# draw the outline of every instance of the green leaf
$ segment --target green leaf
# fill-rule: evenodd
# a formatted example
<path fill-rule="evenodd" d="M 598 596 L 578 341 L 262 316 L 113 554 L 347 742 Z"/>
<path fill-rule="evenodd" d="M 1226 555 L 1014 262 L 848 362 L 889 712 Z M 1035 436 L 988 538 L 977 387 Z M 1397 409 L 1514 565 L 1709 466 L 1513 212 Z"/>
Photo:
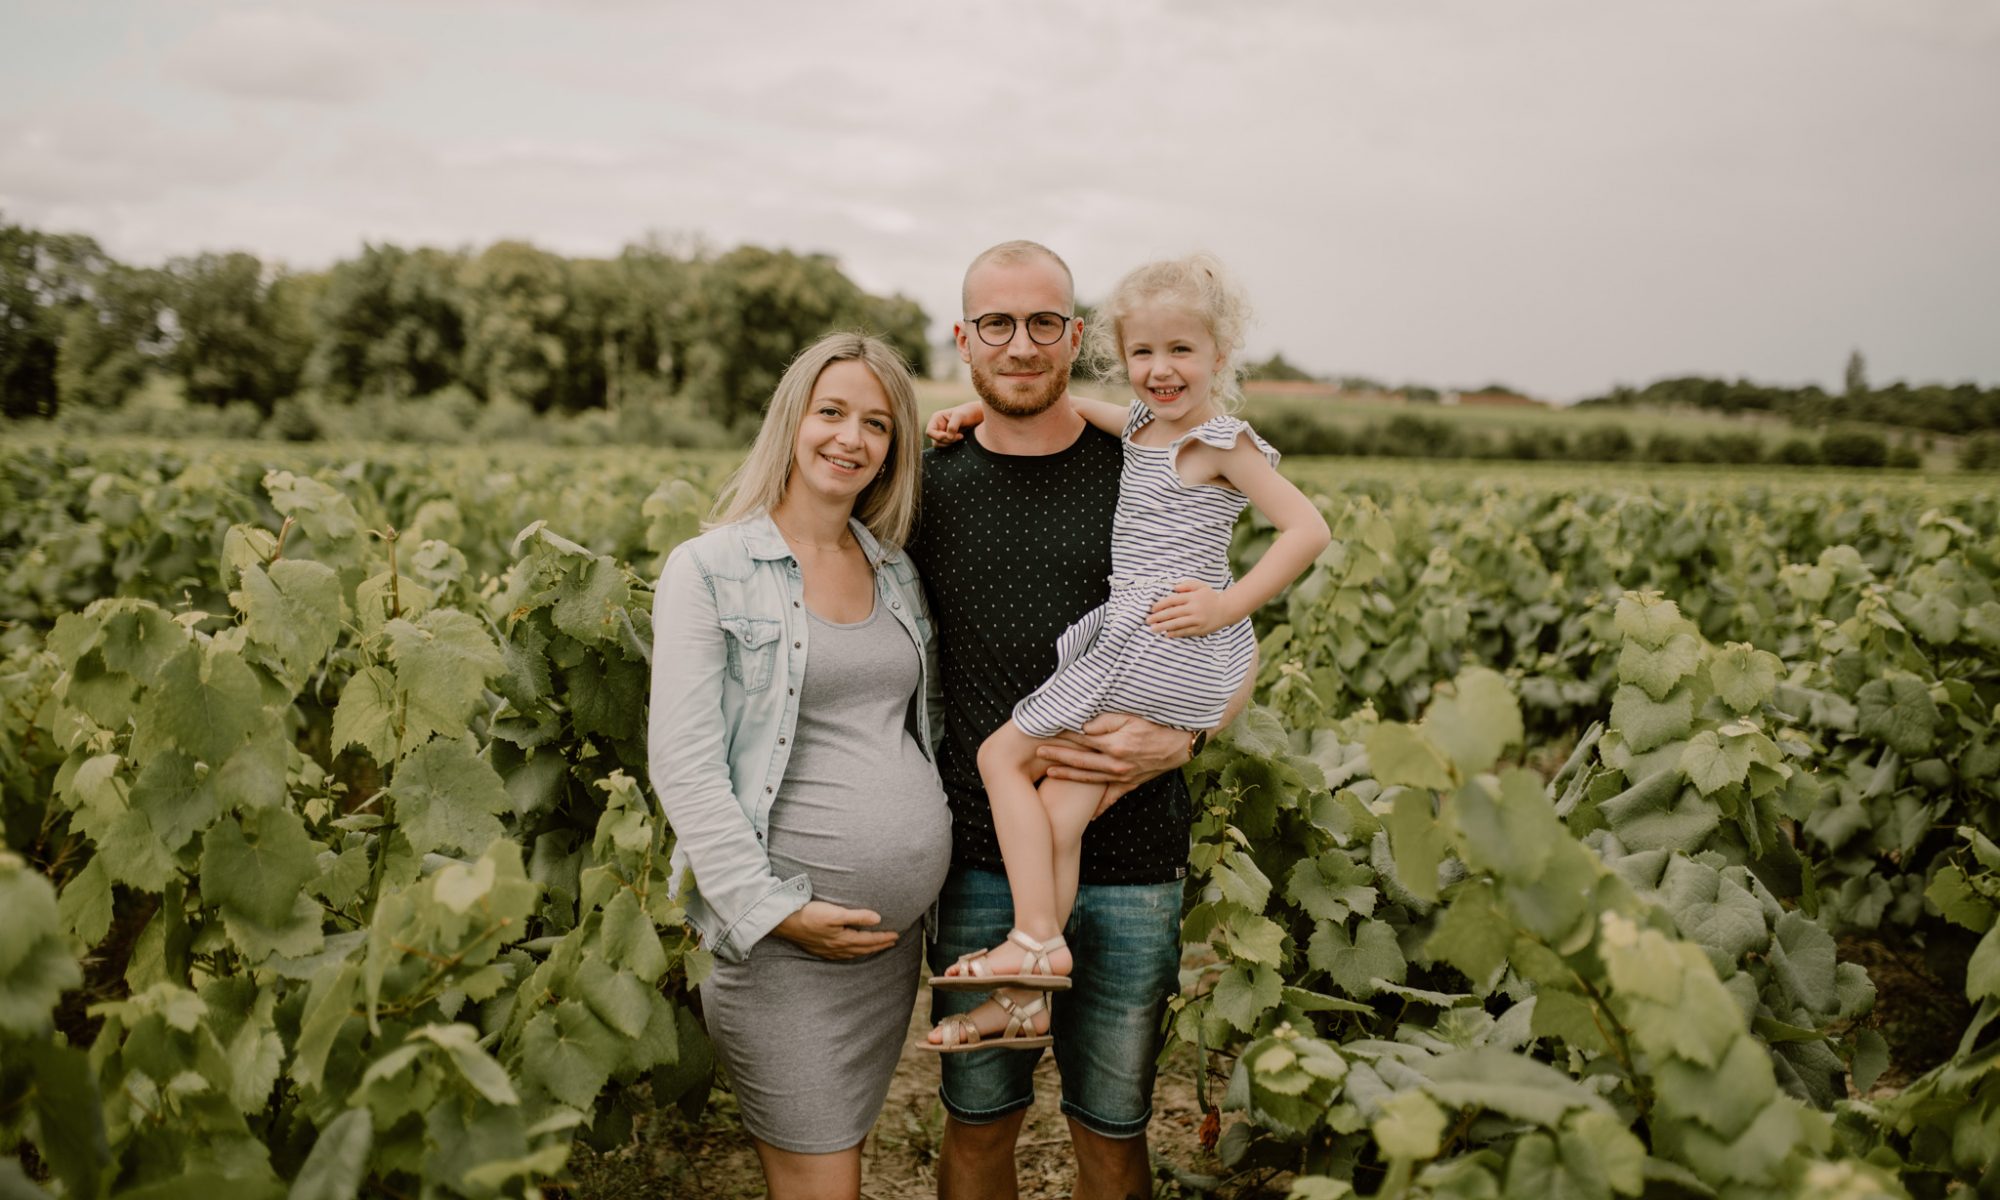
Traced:
<path fill-rule="evenodd" d="M 484 693 L 486 681 L 501 674 L 505 665 L 497 647 L 477 618 L 452 610 L 435 610 L 414 621 L 394 619 L 385 627 L 391 642 L 390 655 L 395 664 L 397 684 L 405 699 L 406 741 L 414 745 L 438 733 L 452 738 L 463 734 Z"/>
<path fill-rule="evenodd" d="M 194 759 L 173 750 L 162 750 L 148 758 L 133 784 L 130 795 L 130 805 L 145 814 L 149 825 L 167 851 L 177 851 L 195 835 L 207 829 L 223 810 L 215 789 L 205 786 Z"/>
<path fill-rule="evenodd" d="M 1947 645 L 1957 639 L 1962 615 L 1961 609 L 1948 596 L 1928 590 L 1919 595 L 1899 591 L 1891 595 L 1891 607 L 1924 640 L 1939 646 Z"/>
<path fill-rule="evenodd" d="M 580 567 L 569 567 L 556 587 L 557 599 L 550 616 L 558 629 L 585 643 L 616 641 L 624 612 L 630 601 L 630 589 L 623 569 L 607 556 L 596 556 Z"/>
<path fill-rule="evenodd" d="M 230 593 L 230 603 L 245 615 L 244 630 L 249 640 L 273 648 L 294 678 L 299 678 L 330 651 L 340 636 L 341 590 L 338 576 L 332 567 L 314 561 L 287 559 L 270 564 L 268 571 L 252 564 L 241 571 L 240 590 Z"/>
<path fill-rule="evenodd" d="M 129 809 L 119 813 L 104 827 L 96 833 L 97 857 L 105 863 L 107 872 L 115 883 L 123 883 L 145 892 L 161 892 L 180 875 L 178 868 L 145 814 L 136 810 Z"/>
<path fill-rule="evenodd" d="M 1661 599 L 1655 592 L 1626 592 L 1618 601 L 1614 616 L 1615 627 L 1621 635 L 1650 647 L 1658 647 L 1666 644 L 1677 634 L 1688 631 L 1690 627 L 1673 601 Z"/>
<path fill-rule="evenodd" d="M 67 1197 L 94 1197 L 97 1193 L 100 1177 L 111 1158 L 104 1116 L 104 1105 L 90 1059 L 84 1051 L 47 1040 L 8 1049 L 9 1056 L 21 1060 L 32 1080 L 32 1106 L 39 1133 L 36 1143 L 48 1170 L 63 1183 Z M 4 1177 L 0 1177 L 0 1195 L 8 1195 Z"/>
<path fill-rule="evenodd" d="M 630 973 L 609 966 L 600 958 L 588 956 L 579 964 L 575 978 L 575 992 L 599 1020 L 625 1037 L 637 1037 L 645 1030 L 650 1010 L 648 997 L 652 990 Z"/>
<path fill-rule="evenodd" d="M 101 857 L 94 857 L 63 888 L 59 902 L 59 909 L 62 926 L 73 934 L 87 947 L 95 947 L 109 931 L 112 915 L 112 883 Z"/>
<path fill-rule="evenodd" d="M 1988 930 L 1976 947 L 1967 966 L 1966 995 L 1975 1002 L 1988 998 L 2000 998 L 2000 926 Z"/>
<path fill-rule="evenodd" d="M 519 1098 L 505 1071 L 478 1043 L 479 1031 L 471 1025 L 461 1024 L 440 1025 L 431 1024 L 412 1031 L 410 1037 L 425 1039 L 442 1048 L 470 1085 L 490 1103 L 500 1105 L 518 1105 Z"/>
<path fill-rule="evenodd" d="M 372 1117 L 366 1108 L 349 1108 L 319 1130 L 311 1151 L 292 1184 L 286 1200 L 354 1200 L 366 1176 L 373 1135 Z"/>
<path fill-rule="evenodd" d="M 1404 1091 L 1384 1101 L 1380 1107 L 1381 1114 L 1372 1124 L 1371 1131 L 1383 1155 L 1391 1159 L 1418 1160 L 1435 1156 L 1441 1147 L 1443 1134 L 1448 1122 L 1447 1114 L 1421 1091 Z"/>
<path fill-rule="evenodd" d="M 1480 1107 L 1519 1120 L 1553 1127 L 1561 1122 L 1565 1113 L 1578 1108 L 1610 1113 L 1610 1108 L 1601 1097 L 1550 1065 L 1498 1048 L 1489 1047 L 1445 1054 L 1425 1064 L 1426 1090 L 1441 1103 L 1455 1108 Z"/>
<path fill-rule="evenodd" d="M 1382 722 L 1370 729 L 1365 738 L 1372 774 L 1383 784 L 1435 790 L 1450 790 L 1453 784 L 1450 768 L 1442 751 L 1415 727 L 1392 722 Z"/>
<path fill-rule="evenodd" d="M 280 731 L 267 727 L 210 774 L 206 783 L 223 809 L 245 809 L 285 805 L 288 799 L 287 772 L 287 746 Z"/>
<path fill-rule="evenodd" d="M 499 774 L 461 741 L 437 741 L 418 747 L 398 769 L 390 790 L 396 801 L 396 819 L 414 851 L 419 854 L 441 849 L 452 849 L 476 856 L 495 840 L 505 836 L 505 830 L 494 814 L 511 812 L 511 803 Z"/>
<path fill-rule="evenodd" d="M 1282 981 L 1278 972 L 1273 968 L 1259 964 L 1233 964 L 1218 977 L 1210 997 L 1213 1011 L 1237 1029 L 1246 1033 L 1253 1031 L 1264 1014 L 1277 1006 L 1281 998 Z"/>
<path fill-rule="evenodd" d="M 306 832 L 299 816 L 287 808 L 252 809 L 236 818 L 224 818 L 210 829 L 203 841 L 200 881 L 205 902 L 240 914 L 261 925 L 280 926 L 290 922 L 295 905 L 317 874 L 317 845 Z"/>
<path fill-rule="evenodd" d="M 1368 885 L 1374 875 L 1365 866 L 1354 863 L 1345 853 L 1335 850 L 1313 859 L 1300 859 L 1288 876 L 1286 896 L 1314 919 L 1342 922 L 1353 912 L 1365 916 L 1372 912 L 1378 896 L 1377 889 Z"/>
<path fill-rule="evenodd" d="M 1618 659 L 1616 671 L 1619 681 L 1640 686 L 1654 700 L 1663 700 L 1676 685 L 1699 666 L 1701 643 L 1690 633 L 1674 634 L 1663 646 L 1650 647 L 1636 640 L 1625 642 Z"/>
<path fill-rule="evenodd" d="M 1529 882 L 1539 877 L 1557 843 L 1569 836 L 1556 817 L 1538 774 L 1518 768 L 1505 771 L 1495 792 L 1480 780 L 1473 780 L 1459 790 L 1449 807 L 1460 832 L 1460 845 L 1469 866 L 1490 872 L 1508 882 Z"/>
<path fill-rule="evenodd" d="M 1477 985 L 1484 985 L 1504 961 L 1514 937 L 1514 930 L 1494 904 L 1492 885 L 1482 879 L 1460 889 L 1443 909 L 1426 947 L 1427 953 L 1450 963 Z"/>
<path fill-rule="evenodd" d="M 1641 753 L 1679 738 L 1687 737 L 1692 728 L 1693 715 L 1692 696 L 1687 688 L 1678 688 L 1663 700 L 1655 701 L 1640 688 L 1630 684 L 1620 685 L 1614 694 L 1611 713 L 1611 726 L 1622 735 L 1627 746 L 1635 753 Z"/>
<path fill-rule="evenodd" d="M 1472 667 L 1460 672 L 1448 687 L 1441 685 L 1421 724 L 1421 731 L 1456 767 L 1460 779 L 1491 770 L 1505 749 L 1521 742 L 1524 730 L 1518 702 L 1499 674 L 1485 667 Z"/>
<path fill-rule="evenodd" d="M 1713 1070 L 1672 1056 L 1654 1065 L 1655 1085 L 1663 1114 L 1679 1120 L 1698 1120 L 1727 1139 L 1735 1139 L 1779 1093 L 1768 1052 L 1751 1036 L 1735 1037 Z"/>
<path fill-rule="evenodd" d="M 163 744 L 173 746 L 193 758 L 215 765 L 223 762 L 263 724 L 262 694 L 254 672 L 241 658 L 214 648 L 191 643 L 161 667 L 155 687 L 149 691 L 137 714 L 134 753 Z"/>
<path fill-rule="evenodd" d="M 1935 702 L 1923 682 L 1913 676 L 1897 673 L 1864 685 L 1856 695 L 1859 718 L 1858 725 L 1860 733 L 1878 739 L 1908 758 L 1920 756 L 1932 749 L 1941 717 Z"/>
<path fill-rule="evenodd" d="M 560 1102 L 585 1112 L 590 1111 L 623 1052 L 621 1040 L 576 1000 L 565 1000 L 534 1015 L 523 1030 L 521 1076 Z"/>
<path fill-rule="evenodd" d="M 1748 738 L 1736 737 L 1722 739 L 1715 730 L 1703 730 L 1686 743 L 1680 758 L 1680 768 L 1703 795 L 1711 795 L 1725 787 L 1742 783 L 1747 778 L 1752 756 Z"/>
<path fill-rule="evenodd" d="M 1814 1014 L 1831 1015 L 1840 1008 L 1836 985 L 1836 945 L 1831 935 L 1818 923 L 1801 912 L 1794 910 L 1785 913 L 1777 922 L 1774 939 L 1769 951 L 1772 975 L 1796 1004 Z"/>
<path fill-rule="evenodd" d="M 1432 812 L 1431 795 L 1425 791 L 1405 790 L 1396 797 L 1386 824 L 1397 880 L 1412 895 L 1427 902 L 1437 899 L 1437 873 L 1445 851 L 1445 834 Z"/>
<path fill-rule="evenodd" d="M 398 730 L 395 676 L 385 668 L 370 665 L 356 672 L 342 689 L 333 719 L 331 750 L 336 753 L 350 745 L 361 746 L 380 764 L 394 763 L 398 747 Z"/>
<path fill-rule="evenodd" d="M 1616 1021 L 1608 1014 L 1599 1012 L 1589 1000 L 1577 994 L 1550 988 L 1537 992 L 1530 1028 L 1536 1037 L 1559 1039 L 1575 1049 L 1590 1053 L 1607 1054 L 1612 1050 L 1604 1030 Z"/>
<path fill-rule="evenodd" d="M 31 1035 L 45 1030 L 61 992 L 81 985 L 83 976 L 59 929 L 59 908 L 54 890 L 45 878 L 28 868 L 18 856 L 0 850 L 0 911 L 7 915 L 0 923 L 0 1034 Z"/>
<path fill-rule="evenodd" d="M 1984 932 L 1994 925 L 1995 904 L 1971 888 L 1964 872 L 1956 865 L 1945 865 L 1936 872 L 1925 892 L 1926 898 L 1937 907 L 1945 918 L 1974 932 Z"/>
<path fill-rule="evenodd" d="M 1402 984 L 1407 976 L 1407 966 L 1393 927 L 1379 920 L 1368 919 L 1361 922 L 1351 940 L 1344 926 L 1328 922 L 1317 923 L 1308 946 L 1308 961 L 1314 969 L 1324 970 L 1347 995 L 1364 1000 L 1376 992 L 1376 978 Z"/>
<path fill-rule="evenodd" d="M 189 642 L 189 636 L 168 614 L 149 604 L 125 601 L 135 606 L 108 614 L 103 621 L 101 643 L 103 659 L 108 669 L 129 675 L 143 684 L 152 685 L 159 669 Z"/>
<path fill-rule="evenodd" d="M 1732 642 L 1714 656 L 1709 666 L 1709 677 L 1716 694 L 1736 712 L 1749 712 L 1773 697 L 1783 665 L 1776 655 L 1757 649 L 1748 643 Z"/>
<path fill-rule="evenodd" d="M 667 966 L 667 958 L 656 927 L 644 911 L 635 892 L 628 888 L 622 888 L 604 908 L 599 945 L 609 960 L 630 970 L 640 979 L 650 984 L 657 981 Z"/>

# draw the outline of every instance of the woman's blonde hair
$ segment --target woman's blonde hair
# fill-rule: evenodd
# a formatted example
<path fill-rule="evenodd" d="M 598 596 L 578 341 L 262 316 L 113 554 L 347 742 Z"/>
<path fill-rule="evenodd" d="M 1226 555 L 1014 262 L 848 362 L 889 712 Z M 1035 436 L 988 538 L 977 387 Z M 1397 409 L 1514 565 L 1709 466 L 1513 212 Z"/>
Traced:
<path fill-rule="evenodd" d="M 818 378 L 831 363 L 859 360 L 875 376 L 890 400 L 892 424 L 887 470 L 869 482 L 856 499 L 854 512 L 887 553 L 904 545 L 913 527 L 917 510 L 922 444 L 921 427 L 910 371 L 898 352 L 876 337 L 854 332 L 838 332 L 823 337 L 796 355 L 774 389 L 762 426 L 747 457 L 722 488 L 705 528 L 716 528 L 772 509 L 782 500 L 794 464 L 796 440 Z"/>
<path fill-rule="evenodd" d="M 1216 258 L 1208 253 L 1195 253 L 1179 258 L 1148 263 L 1130 272 L 1119 281 L 1108 298 L 1095 308 L 1086 324 L 1084 355 L 1100 378 L 1129 382 L 1123 351 L 1122 326 L 1128 316 L 1143 305 L 1164 304 L 1184 310 L 1205 323 L 1223 359 L 1212 384 L 1213 397 L 1221 410 L 1233 413 L 1242 403 L 1240 355 L 1251 310 L 1245 295 Z"/>

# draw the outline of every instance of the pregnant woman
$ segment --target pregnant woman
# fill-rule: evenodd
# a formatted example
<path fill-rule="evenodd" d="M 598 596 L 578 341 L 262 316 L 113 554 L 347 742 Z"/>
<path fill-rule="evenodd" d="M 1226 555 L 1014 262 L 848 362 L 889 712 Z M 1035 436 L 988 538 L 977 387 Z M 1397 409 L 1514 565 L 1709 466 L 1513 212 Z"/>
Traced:
<path fill-rule="evenodd" d="M 921 440 L 912 384 L 897 354 L 875 338 L 838 333 L 803 351 L 780 380 L 752 452 L 723 490 L 709 529 L 671 553 L 656 592 L 649 742 L 651 780 L 676 839 L 673 864 L 687 914 L 718 962 L 699 990 L 705 1019 L 775 1198 L 859 1196 L 861 1142 L 883 1105 L 915 997 L 925 921 L 949 865 L 949 815 L 931 757 L 938 737 L 936 657 L 917 574 L 900 549 L 915 519 Z"/>

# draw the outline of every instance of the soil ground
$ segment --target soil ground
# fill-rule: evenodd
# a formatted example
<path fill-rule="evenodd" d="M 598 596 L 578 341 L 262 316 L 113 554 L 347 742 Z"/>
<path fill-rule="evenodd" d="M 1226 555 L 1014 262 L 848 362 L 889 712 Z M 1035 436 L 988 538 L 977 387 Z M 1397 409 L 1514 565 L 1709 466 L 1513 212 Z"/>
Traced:
<path fill-rule="evenodd" d="M 576 1184 L 569 1194 L 580 1200 L 741 1200 L 764 1195 L 761 1171 L 730 1097 L 718 1090 L 700 1121 L 689 1122 L 676 1111 L 650 1111 L 638 1126 L 631 1145 L 600 1155 L 579 1147 L 570 1160 Z M 945 1117 L 937 1097 L 938 1065 L 934 1055 L 915 1049 L 928 1027 L 928 995 L 920 990 L 885 1108 L 863 1146 L 863 1200 L 903 1200 L 936 1195 L 935 1162 Z M 1157 1078 L 1150 1137 L 1159 1185 L 1173 1194 L 1171 1164 L 1183 1172 L 1205 1175 L 1220 1173 L 1220 1161 L 1198 1143 L 1202 1115 L 1196 1096 L 1194 1055 L 1177 1051 Z M 1059 1082 L 1052 1055 L 1044 1054 L 1036 1071 L 1036 1097 L 1018 1143 L 1017 1170 L 1022 1200 L 1068 1197 L 1075 1179 L 1066 1122 L 1058 1109 Z M 1270 1194 L 1283 1194 L 1281 1181 Z M 1210 1095 L 1220 1099 L 1219 1082 Z"/>

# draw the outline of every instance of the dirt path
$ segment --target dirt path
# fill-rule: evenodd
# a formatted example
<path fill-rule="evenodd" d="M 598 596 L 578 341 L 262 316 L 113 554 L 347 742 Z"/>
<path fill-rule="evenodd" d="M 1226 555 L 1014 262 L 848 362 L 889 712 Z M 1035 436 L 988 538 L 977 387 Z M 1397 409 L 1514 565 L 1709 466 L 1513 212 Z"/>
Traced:
<path fill-rule="evenodd" d="M 692 1124 L 673 1112 L 648 1114 L 628 1147 L 602 1155 L 579 1149 L 571 1160 L 576 1183 L 570 1195 L 591 1200 L 747 1200 L 764 1194 L 761 1170 L 736 1118 L 733 1100 L 718 1092 L 701 1121 Z M 909 1033 L 883 1112 L 863 1147 L 863 1200 L 900 1200 L 935 1196 L 934 1165 L 945 1119 L 937 1097 L 938 1063 L 933 1055 L 914 1049 L 928 1027 L 928 996 L 920 990 Z M 1019 1143 L 1017 1166 L 1022 1200 L 1068 1197 L 1074 1180 L 1066 1123 L 1057 1106 L 1059 1083 L 1052 1055 L 1044 1055 L 1036 1072 L 1036 1096 Z M 1216 1158 L 1198 1147 L 1201 1113 L 1195 1092 L 1192 1054 L 1176 1053 L 1156 1083 L 1150 1135 L 1152 1150 L 1188 1170 L 1211 1174 L 1220 1168 Z"/>

